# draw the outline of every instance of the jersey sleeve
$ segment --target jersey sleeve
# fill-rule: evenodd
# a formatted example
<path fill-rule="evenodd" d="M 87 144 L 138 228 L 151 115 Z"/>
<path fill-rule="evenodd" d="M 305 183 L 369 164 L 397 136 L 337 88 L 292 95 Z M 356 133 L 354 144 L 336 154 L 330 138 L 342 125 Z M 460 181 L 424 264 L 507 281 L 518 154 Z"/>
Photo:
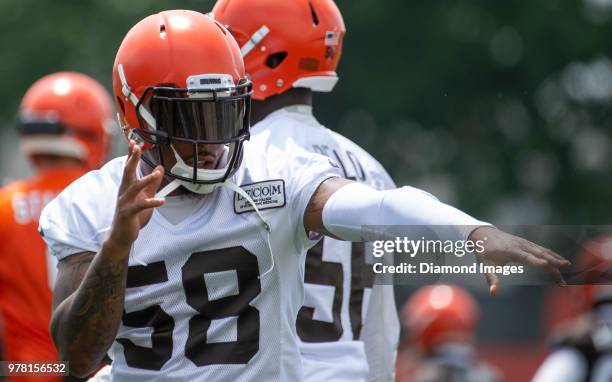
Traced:
<path fill-rule="evenodd" d="M 39 231 L 47 245 L 50 253 L 54 255 L 59 260 L 71 255 L 82 252 L 98 252 L 110 229 L 116 202 L 116 179 L 111 179 L 100 171 L 93 171 L 80 178 L 63 191 L 43 209 L 39 223 Z"/>
<path fill-rule="evenodd" d="M 320 239 L 320 235 L 314 235 L 306 232 L 303 222 L 304 213 L 313 195 L 320 185 L 326 180 L 333 177 L 341 177 L 342 174 L 338 165 L 327 157 L 317 154 L 310 153 L 297 148 L 289 154 L 285 156 L 274 156 L 276 164 L 285 161 L 281 172 L 284 172 L 283 177 L 286 181 L 287 202 L 289 207 L 290 218 L 295 229 L 294 235 L 296 248 L 300 253 L 305 251 L 315 244 Z"/>

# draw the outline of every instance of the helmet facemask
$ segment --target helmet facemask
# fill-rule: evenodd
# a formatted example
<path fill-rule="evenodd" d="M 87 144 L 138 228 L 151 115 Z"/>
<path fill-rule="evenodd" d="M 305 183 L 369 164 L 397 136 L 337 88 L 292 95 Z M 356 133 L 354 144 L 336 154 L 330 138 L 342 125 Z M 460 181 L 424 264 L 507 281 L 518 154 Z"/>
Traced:
<path fill-rule="evenodd" d="M 170 147 L 176 162 L 170 170 L 166 169 L 165 173 L 190 191 L 202 194 L 212 192 L 216 185 L 224 182 L 235 173 L 241 164 L 244 141 L 249 139 L 251 82 L 246 79 L 235 86 L 231 76 L 219 74 L 206 75 L 192 76 L 187 79 L 188 88 L 179 88 L 172 86 L 158 86 L 148 87 L 140 98 L 136 107 L 139 126 L 133 130 L 133 135 L 141 141 L 157 146 L 158 163 L 166 168 L 167 153 L 164 161 L 163 147 Z M 152 167 L 156 165 L 149 157 L 143 155 L 142 160 Z M 210 160 L 217 162 L 212 167 Z M 155 124 L 151 127 L 151 118 Z"/>

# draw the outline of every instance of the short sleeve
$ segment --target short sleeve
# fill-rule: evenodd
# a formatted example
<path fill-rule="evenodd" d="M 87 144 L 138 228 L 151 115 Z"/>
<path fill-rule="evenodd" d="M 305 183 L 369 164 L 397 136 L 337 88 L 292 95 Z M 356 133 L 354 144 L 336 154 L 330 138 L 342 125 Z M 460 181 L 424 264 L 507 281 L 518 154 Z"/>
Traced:
<path fill-rule="evenodd" d="M 114 166 L 106 167 L 101 170 L 91 172 L 80 178 L 64 190 L 43 209 L 39 222 L 39 232 L 48 246 L 49 252 L 59 260 L 74 254 L 84 252 L 98 252 L 107 236 L 112 222 L 116 201 L 118 178 L 112 174 L 113 167 L 123 167 L 114 162 Z"/>
<path fill-rule="evenodd" d="M 95 236 L 90 229 L 83 229 L 85 225 L 79 225 L 76 220 L 59 218 L 51 213 L 41 216 L 39 224 L 39 232 L 47 245 L 49 252 L 60 260 L 74 254 L 84 252 L 97 252 L 101 246 L 94 240 Z"/>

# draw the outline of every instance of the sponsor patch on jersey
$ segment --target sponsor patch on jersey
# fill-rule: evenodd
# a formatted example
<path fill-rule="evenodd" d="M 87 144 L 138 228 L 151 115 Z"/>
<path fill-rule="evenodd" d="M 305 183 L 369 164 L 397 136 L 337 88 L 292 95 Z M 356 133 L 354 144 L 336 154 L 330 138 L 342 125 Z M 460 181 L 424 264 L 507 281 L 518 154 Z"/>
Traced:
<path fill-rule="evenodd" d="M 243 185 L 240 186 L 251 198 L 259 210 L 284 207 L 286 203 L 285 190 L 285 185 L 284 180 L 278 179 Z M 256 209 L 241 195 L 235 192 L 234 197 L 234 209 L 236 214 L 253 211 Z"/>

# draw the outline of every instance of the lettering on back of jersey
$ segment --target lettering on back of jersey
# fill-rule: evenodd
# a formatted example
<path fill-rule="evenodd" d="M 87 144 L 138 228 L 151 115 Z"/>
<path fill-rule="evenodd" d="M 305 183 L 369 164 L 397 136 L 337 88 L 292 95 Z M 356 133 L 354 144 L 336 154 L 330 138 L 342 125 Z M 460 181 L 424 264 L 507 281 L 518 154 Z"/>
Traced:
<path fill-rule="evenodd" d="M 284 207 L 286 203 L 285 188 L 284 180 L 278 179 L 243 185 L 240 186 L 251 198 L 259 210 Z M 238 214 L 246 212 L 254 211 L 254 207 L 242 196 L 235 192 L 234 197 L 234 211 Z"/>

